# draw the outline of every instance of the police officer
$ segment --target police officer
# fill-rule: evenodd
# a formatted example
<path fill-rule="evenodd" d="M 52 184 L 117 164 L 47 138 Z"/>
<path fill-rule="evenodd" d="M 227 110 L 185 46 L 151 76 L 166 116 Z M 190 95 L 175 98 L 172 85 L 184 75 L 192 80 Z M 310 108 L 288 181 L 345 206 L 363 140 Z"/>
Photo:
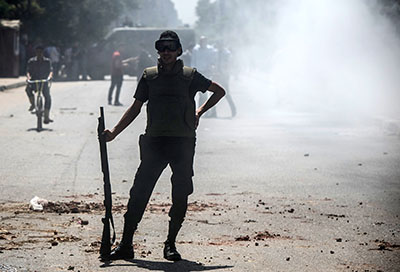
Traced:
<path fill-rule="evenodd" d="M 178 233 L 184 220 L 188 203 L 188 197 L 193 191 L 192 177 L 193 173 L 193 162 L 195 146 L 195 131 L 203 114 L 217 103 L 225 94 L 224 89 L 216 83 L 206 78 L 193 68 L 185 66 L 181 60 L 176 58 L 182 54 L 182 47 L 178 35 L 172 31 L 164 31 L 154 45 L 159 55 L 158 65 L 145 69 L 136 89 L 133 102 L 113 129 L 104 131 L 107 141 L 111 141 L 129 125 L 140 113 L 143 103 L 147 102 L 147 124 L 145 134 L 140 136 L 139 141 L 141 163 L 135 176 L 134 183 L 130 191 L 130 197 L 124 217 L 123 237 L 118 247 L 111 252 L 110 260 L 125 259 L 132 259 L 134 255 L 132 244 L 133 235 L 142 217 L 155 185 L 162 172 L 169 164 L 172 171 L 172 204 L 169 214 L 170 219 L 167 239 L 164 244 L 164 258 L 171 261 L 181 260 L 181 256 L 176 249 L 175 242 Z M 197 92 L 205 92 L 209 90 L 212 94 L 209 99 L 196 110 L 194 98 Z"/>
<path fill-rule="evenodd" d="M 38 45 L 35 49 L 36 56 L 29 59 L 27 66 L 27 80 L 39 80 L 46 79 L 50 80 L 53 76 L 53 72 L 51 62 L 51 60 L 43 56 L 44 46 Z M 41 83 L 44 84 L 42 92 L 45 99 L 44 123 L 47 124 L 54 121 L 49 118 L 49 116 L 51 105 L 51 99 L 49 87 L 47 83 Z M 33 91 L 34 91 L 31 84 L 28 84 L 25 90 L 30 102 L 30 106 L 29 111 L 33 111 L 35 108 L 35 104 Z"/>

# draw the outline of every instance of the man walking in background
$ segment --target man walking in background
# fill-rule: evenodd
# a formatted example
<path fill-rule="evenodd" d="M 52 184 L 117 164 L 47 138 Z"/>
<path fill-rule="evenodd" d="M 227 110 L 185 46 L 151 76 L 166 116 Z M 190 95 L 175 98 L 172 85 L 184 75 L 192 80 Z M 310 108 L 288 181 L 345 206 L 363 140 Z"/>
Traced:
<path fill-rule="evenodd" d="M 124 219 L 123 237 L 118 247 L 113 250 L 110 256 L 110 260 L 127 259 L 135 258 L 132 245 L 134 232 L 141 220 L 150 197 L 158 179 L 165 168 L 170 165 L 172 172 L 171 180 L 172 186 L 172 206 L 169 212 L 170 221 L 167 239 L 164 244 L 164 258 L 173 261 L 182 260 L 175 246 L 175 240 L 184 220 L 188 204 L 188 197 L 193 191 L 193 165 L 196 137 L 196 130 L 201 116 L 218 102 L 225 94 L 224 89 L 216 83 L 206 78 L 194 69 L 183 65 L 182 61 L 177 59 L 182 53 L 182 47 L 178 35 L 172 31 L 164 31 L 156 42 L 155 46 L 160 56 L 157 66 L 146 68 L 137 86 L 133 103 L 124 114 L 121 119 L 113 129 L 104 131 L 107 141 L 111 141 L 137 118 L 140 112 L 143 104 L 147 102 L 147 125 L 145 134 L 140 136 L 139 141 L 141 162 L 135 176 L 134 183 L 130 191 L 130 197 Z M 197 92 L 205 93 L 208 89 L 212 94 L 209 99 L 196 110 L 194 98 Z"/>

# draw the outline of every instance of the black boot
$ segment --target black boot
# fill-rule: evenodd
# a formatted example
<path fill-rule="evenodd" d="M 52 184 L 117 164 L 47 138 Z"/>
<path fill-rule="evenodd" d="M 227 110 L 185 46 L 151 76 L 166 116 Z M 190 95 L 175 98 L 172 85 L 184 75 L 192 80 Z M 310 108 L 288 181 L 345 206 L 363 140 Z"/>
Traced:
<path fill-rule="evenodd" d="M 164 258 L 170 261 L 178 261 L 182 259 L 180 254 L 177 252 L 176 247 L 174 242 L 169 242 L 171 241 L 167 240 L 164 243 L 164 249 L 163 254 L 164 252 Z"/>
<path fill-rule="evenodd" d="M 167 239 L 164 244 L 165 244 L 164 249 L 164 258 L 171 261 L 178 261 L 182 259 L 180 254 L 178 253 L 176 249 L 175 242 L 177 235 L 182 225 L 183 220 L 179 220 L 179 221 L 175 220 L 171 220 L 169 223 L 169 227 Z"/>
<path fill-rule="evenodd" d="M 132 245 L 125 245 L 125 244 L 121 242 L 121 244 L 112 250 L 109 257 L 109 260 L 122 260 L 133 259 L 134 257 L 134 253 Z"/>
<path fill-rule="evenodd" d="M 130 222 L 125 219 L 123 232 L 123 236 L 120 245 L 111 251 L 110 256 L 110 260 L 129 259 L 133 259 L 134 257 L 134 251 L 132 245 L 133 239 L 133 235 L 137 227 L 137 224 Z"/>

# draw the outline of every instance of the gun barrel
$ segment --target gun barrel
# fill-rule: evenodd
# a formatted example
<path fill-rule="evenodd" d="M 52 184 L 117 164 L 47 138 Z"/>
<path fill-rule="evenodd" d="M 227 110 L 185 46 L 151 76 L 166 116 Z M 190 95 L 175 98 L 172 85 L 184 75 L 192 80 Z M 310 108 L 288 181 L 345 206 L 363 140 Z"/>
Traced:
<path fill-rule="evenodd" d="M 106 261 L 111 251 L 111 247 L 115 240 L 115 231 L 113 219 L 112 214 L 112 198 L 110 178 L 108 161 L 106 140 L 103 134 L 105 127 L 104 108 L 100 106 L 100 116 L 98 119 L 98 135 L 100 150 L 101 162 L 101 166 L 103 175 L 104 187 L 104 195 L 105 217 L 101 219 L 104 225 L 103 227 L 102 240 L 100 251 L 100 258 L 102 261 Z M 113 228 L 113 237 L 111 240 L 110 231 L 110 222 Z"/>

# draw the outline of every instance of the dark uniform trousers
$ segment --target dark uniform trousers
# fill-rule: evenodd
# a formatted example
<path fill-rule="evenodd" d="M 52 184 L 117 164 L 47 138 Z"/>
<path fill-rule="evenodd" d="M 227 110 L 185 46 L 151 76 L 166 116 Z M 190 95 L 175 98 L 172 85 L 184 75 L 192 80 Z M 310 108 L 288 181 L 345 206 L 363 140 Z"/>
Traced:
<path fill-rule="evenodd" d="M 27 84 L 27 85 L 25 90 L 29 98 L 33 97 L 34 96 L 33 92 L 38 88 L 41 88 L 40 84 L 44 84 L 42 89 L 42 93 L 44 97 L 45 101 L 45 103 L 44 108 L 49 110 L 51 107 L 51 100 L 50 91 L 48 85 L 48 83 L 40 83 L 38 87 L 36 85 L 36 83 L 31 83 L 33 84 Z"/>
<path fill-rule="evenodd" d="M 114 100 L 115 103 L 118 103 L 119 101 L 120 94 L 123 81 L 123 75 L 112 75 L 111 78 L 111 83 L 108 94 L 108 101 L 111 105 L 112 101 L 112 96 L 113 94 L 115 86 L 116 88 L 116 92 Z"/>
<path fill-rule="evenodd" d="M 124 216 L 125 218 L 125 223 L 135 228 L 141 220 L 150 197 L 158 179 L 165 168 L 169 164 L 172 171 L 171 184 L 172 182 L 172 206 L 169 212 L 170 222 L 179 229 L 184 219 L 187 209 L 188 196 L 193 192 L 193 184 L 192 180 L 193 174 L 193 161 L 195 149 L 195 137 L 153 137 L 141 135 L 139 139 L 140 153 L 141 162 L 136 174 L 133 185 L 130 191 L 130 197 L 127 211 Z"/>

